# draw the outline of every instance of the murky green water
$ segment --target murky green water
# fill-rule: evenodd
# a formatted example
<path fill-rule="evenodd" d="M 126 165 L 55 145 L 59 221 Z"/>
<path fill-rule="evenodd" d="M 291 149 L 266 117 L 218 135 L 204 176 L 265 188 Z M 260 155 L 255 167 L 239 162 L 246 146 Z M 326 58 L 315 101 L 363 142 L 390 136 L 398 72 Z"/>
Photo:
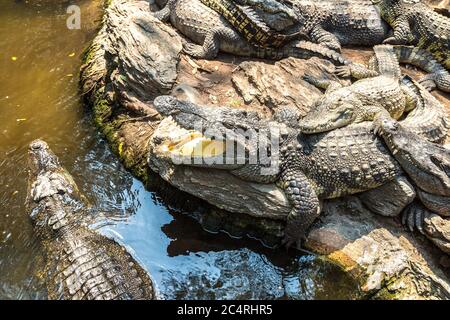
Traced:
<path fill-rule="evenodd" d="M 225 235 L 215 235 L 204 232 L 194 220 L 162 203 L 158 194 L 146 191 L 141 184 L 123 169 L 94 128 L 78 97 L 77 76 L 80 65 L 80 54 L 95 34 L 100 14 L 99 1 L 71 1 L 82 8 L 82 30 L 70 30 L 66 28 L 66 5 L 48 4 L 32 1 L 1 0 L 0 5 L 0 299 L 46 299 L 45 289 L 37 275 L 42 255 L 39 243 L 35 237 L 24 208 L 26 185 L 26 151 L 28 143 L 37 138 L 45 139 L 77 181 L 81 189 L 95 205 L 109 213 L 109 220 L 101 223 L 100 231 L 124 244 L 152 275 L 161 297 L 172 299 L 285 298 L 309 299 L 320 298 L 352 298 L 355 293 L 355 286 L 340 270 L 312 256 L 290 255 L 265 248 L 256 241 L 232 239 Z"/>

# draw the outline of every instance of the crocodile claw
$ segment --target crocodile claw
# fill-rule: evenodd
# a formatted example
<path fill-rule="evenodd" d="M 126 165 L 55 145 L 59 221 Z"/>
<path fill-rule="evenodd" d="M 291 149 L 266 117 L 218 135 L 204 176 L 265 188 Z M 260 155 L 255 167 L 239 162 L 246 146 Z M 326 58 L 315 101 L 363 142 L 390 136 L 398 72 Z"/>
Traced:
<path fill-rule="evenodd" d="M 188 55 L 194 58 L 207 58 L 207 57 L 203 49 L 203 47 L 196 44 L 187 42 L 183 42 L 183 52 Z"/>
<path fill-rule="evenodd" d="M 429 213 L 423 206 L 416 203 L 413 203 L 407 207 L 404 211 L 402 215 L 402 223 L 410 232 L 414 232 L 414 230 L 418 230 L 418 233 L 425 234 L 424 227 L 424 220 L 428 217 Z"/>
<path fill-rule="evenodd" d="M 335 72 L 334 72 L 337 76 L 342 77 L 349 77 L 351 74 L 351 70 L 349 66 L 339 66 L 335 68 Z"/>
<path fill-rule="evenodd" d="M 383 44 L 398 45 L 402 45 L 406 44 L 406 41 L 398 39 L 395 37 L 389 37 L 383 41 Z"/>

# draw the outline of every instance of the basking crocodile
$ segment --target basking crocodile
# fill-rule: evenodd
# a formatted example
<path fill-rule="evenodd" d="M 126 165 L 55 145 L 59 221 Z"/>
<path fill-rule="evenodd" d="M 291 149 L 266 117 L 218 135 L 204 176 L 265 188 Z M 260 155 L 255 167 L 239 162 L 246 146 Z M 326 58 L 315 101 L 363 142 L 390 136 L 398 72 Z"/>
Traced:
<path fill-rule="evenodd" d="M 27 205 L 36 233 L 42 241 L 46 257 L 45 276 L 49 299 L 67 299 L 106 300 L 115 299 L 119 300 L 132 299 L 154 299 L 155 295 L 152 282 L 147 273 L 124 248 L 114 241 L 93 231 L 86 226 L 92 209 L 88 206 L 85 198 L 80 192 L 70 174 L 60 165 L 59 160 L 44 141 L 36 140 L 29 145 L 29 162 L 30 170 L 29 175 Z"/>
<path fill-rule="evenodd" d="M 307 75 L 303 78 L 317 87 L 326 89 L 325 95 L 319 99 L 307 115 L 302 119 L 301 126 L 302 132 L 310 134 L 328 131 L 345 126 L 351 123 L 373 120 L 378 113 L 386 113 L 395 119 L 401 118 L 405 110 L 409 110 L 415 108 L 414 99 L 408 96 L 409 91 L 404 90 L 400 81 L 401 75 L 400 66 L 391 46 L 381 45 L 374 47 L 378 63 L 376 72 L 356 65 L 350 65 L 347 69 L 352 70 L 353 75 L 364 79 L 359 80 L 349 86 L 343 87 L 338 81 L 316 79 Z"/>
<path fill-rule="evenodd" d="M 421 84 L 430 91 L 437 88 L 445 92 L 450 92 L 450 74 L 433 56 L 433 55 L 426 50 L 411 46 L 399 45 L 391 47 L 392 53 L 396 55 L 399 63 L 412 65 L 420 68 L 428 74 L 418 81 Z M 378 74 L 373 70 L 377 71 L 382 63 L 377 60 L 377 54 L 369 60 L 369 69 L 373 71 L 367 71 L 367 68 L 364 73 L 360 68 L 356 67 L 354 70 L 351 64 L 348 68 L 342 67 L 338 68 L 337 74 L 341 76 L 352 76 L 358 79 L 371 76 L 375 76 Z"/>
<path fill-rule="evenodd" d="M 158 149 L 158 157 L 163 157 L 171 161 L 178 157 L 189 160 L 176 163 L 181 164 L 224 169 L 243 180 L 261 183 L 276 183 L 283 189 L 293 208 L 288 217 L 285 233 L 285 242 L 289 245 L 302 239 L 310 226 L 320 214 L 321 200 L 358 193 L 373 189 L 394 181 L 405 174 L 400 165 L 392 156 L 389 150 L 381 139 L 376 138 L 372 132 L 371 124 L 366 122 L 349 126 L 329 132 L 312 135 L 299 134 L 298 130 L 285 124 L 292 120 L 283 114 L 277 121 L 262 119 L 257 113 L 223 107 L 201 107 L 189 102 L 183 102 L 169 96 L 162 96 L 155 99 L 154 105 L 158 112 L 164 116 L 169 116 L 182 128 L 187 130 L 185 135 L 155 142 Z M 259 141 L 271 140 L 265 136 L 267 130 L 278 130 L 280 134 L 279 144 L 255 144 L 255 140 L 248 141 L 240 136 L 236 137 L 236 132 L 254 130 L 263 134 Z M 267 149 L 272 163 L 247 161 L 256 150 Z M 228 141 L 243 146 L 245 163 L 235 152 L 228 153 Z M 271 171 L 261 171 L 271 166 Z M 214 158 L 223 162 L 210 161 Z"/>
<path fill-rule="evenodd" d="M 232 0 L 199 0 L 205 5 L 219 13 L 223 17 L 241 34 L 242 34 L 249 43 L 259 46 L 268 47 L 280 47 L 297 38 L 299 38 L 300 34 L 299 32 L 289 35 L 285 35 L 271 31 L 269 27 L 257 17 L 251 9 L 247 7 L 240 7 Z"/>
<path fill-rule="evenodd" d="M 308 58 L 317 56 L 329 59 L 334 63 L 339 65 L 348 63 L 339 53 L 311 42 L 301 41 L 295 41 L 281 48 L 271 48 L 253 45 L 221 15 L 214 10 L 206 6 L 199 0 L 169 0 L 164 8 L 160 11 L 155 13 L 155 17 L 163 21 L 170 20 L 173 26 L 191 40 L 201 45 L 189 43 L 184 44 L 184 51 L 193 57 L 210 59 L 216 57 L 219 51 L 237 55 L 278 60 L 290 56 L 300 58 Z"/>
<path fill-rule="evenodd" d="M 383 138 L 393 155 L 401 165 L 405 171 L 418 187 L 416 191 L 421 203 L 415 202 L 410 205 L 404 212 L 402 221 L 412 232 L 415 226 L 422 233 L 424 233 L 424 221 L 429 215 L 430 211 L 444 217 L 450 217 L 450 150 L 443 146 L 425 141 L 409 129 L 407 125 L 398 122 L 393 119 L 380 116 L 375 121 L 376 132 Z"/>
<path fill-rule="evenodd" d="M 309 35 L 312 40 L 325 45 L 330 48 L 336 50 L 340 50 L 341 45 L 354 45 L 371 46 L 382 43 L 388 36 L 390 29 L 380 16 L 375 6 L 368 0 L 355 0 L 351 1 L 345 0 L 291 0 L 294 10 L 298 16 L 298 22 L 301 32 Z"/>
<path fill-rule="evenodd" d="M 261 19 L 271 27 L 281 32 L 299 32 L 310 37 L 311 40 L 326 46 L 331 49 L 339 51 L 342 45 L 358 45 L 371 46 L 382 43 L 389 35 L 391 29 L 387 23 L 382 19 L 377 10 L 370 0 L 285 0 L 281 1 L 269 0 L 234 0 L 239 4 L 251 7 Z"/>
<path fill-rule="evenodd" d="M 347 87 L 342 87 L 339 83 L 328 80 L 319 80 L 306 76 L 306 80 L 317 86 L 327 88 L 325 95 L 319 99 L 316 104 L 301 122 L 301 130 L 305 133 L 315 133 L 329 131 L 352 123 L 373 120 L 377 114 L 383 113 L 397 119 L 406 111 L 411 111 L 419 105 L 429 108 L 430 113 L 440 113 L 439 118 L 433 114 L 434 119 L 439 119 L 440 124 L 432 124 L 431 128 L 440 128 L 439 131 L 431 130 L 426 137 L 433 142 L 441 142 L 445 139 L 448 128 L 447 115 L 442 104 L 438 101 L 422 86 L 407 76 L 402 77 L 398 60 L 405 61 L 417 64 L 423 59 L 421 54 L 430 55 L 424 51 L 412 49 L 408 47 L 393 47 L 389 45 L 379 45 L 374 47 L 375 55 L 369 68 L 356 64 L 352 64 L 338 68 L 337 73 L 341 75 L 351 75 L 359 80 Z M 427 123 L 418 123 L 414 130 L 423 131 Z M 405 53 L 415 54 L 413 58 Z"/>
<path fill-rule="evenodd" d="M 377 7 L 383 19 L 391 25 L 394 30 L 393 36 L 386 39 L 384 43 L 397 44 L 411 44 L 427 50 L 433 54 L 437 60 L 450 70 L 450 18 L 437 12 L 421 0 L 371 0 Z"/>

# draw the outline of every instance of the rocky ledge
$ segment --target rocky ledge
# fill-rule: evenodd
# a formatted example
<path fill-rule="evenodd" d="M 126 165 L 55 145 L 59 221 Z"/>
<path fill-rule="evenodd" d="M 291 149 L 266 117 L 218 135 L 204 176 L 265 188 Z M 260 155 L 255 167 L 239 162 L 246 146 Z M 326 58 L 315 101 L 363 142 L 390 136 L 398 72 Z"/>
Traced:
<path fill-rule="evenodd" d="M 162 119 L 151 105 L 157 95 L 170 94 L 206 105 L 224 105 L 258 111 L 268 117 L 281 107 L 294 107 L 304 114 L 314 100 L 323 93 L 300 79 L 306 69 L 310 74 L 331 77 L 334 67 L 330 62 L 316 58 L 305 60 L 290 58 L 276 62 L 244 59 L 222 54 L 215 61 L 194 60 L 182 54 L 182 38 L 172 27 L 155 19 L 151 12 L 155 5 L 145 1 L 112 0 L 106 10 L 101 30 L 84 56 L 84 64 L 81 71 L 81 88 L 87 103 L 91 106 L 95 122 L 126 167 L 152 190 L 182 190 L 176 198 L 185 197 L 206 210 L 193 214 L 206 229 L 213 231 L 225 231 L 235 236 L 252 236 L 271 246 L 277 246 L 282 236 L 286 217 L 290 209 L 289 204 L 282 191 L 276 185 L 248 183 L 235 177 L 224 171 L 174 165 L 162 157 L 149 157 L 149 152 L 156 152 L 152 142 L 156 138 L 176 134 L 178 129 L 167 119 Z M 383 192 L 405 192 L 401 190 L 384 190 L 376 189 L 381 203 L 374 203 L 369 211 L 356 196 L 325 202 L 322 218 L 312 227 L 304 248 L 326 257 L 343 268 L 357 280 L 361 288 L 361 298 L 418 299 L 450 299 L 450 258 L 439 249 L 450 253 L 450 222 L 438 216 L 428 217 L 425 236 L 406 232 L 396 217 L 384 217 L 373 213 L 378 207 L 389 205 L 382 200 Z M 353 60 L 366 61 L 371 50 L 344 50 L 344 53 Z M 449 106 L 448 97 L 435 93 L 439 99 Z M 407 70 L 411 75 L 417 71 Z"/>

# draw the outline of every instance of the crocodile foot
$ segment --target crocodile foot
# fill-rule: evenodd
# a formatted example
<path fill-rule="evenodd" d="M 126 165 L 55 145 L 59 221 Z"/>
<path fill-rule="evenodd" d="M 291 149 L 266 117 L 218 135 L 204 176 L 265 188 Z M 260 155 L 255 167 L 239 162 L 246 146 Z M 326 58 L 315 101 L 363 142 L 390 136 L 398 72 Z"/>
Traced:
<path fill-rule="evenodd" d="M 298 245 L 296 246 L 301 247 L 302 243 L 306 238 L 306 231 L 303 231 L 293 227 L 289 225 L 289 222 L 285 230 L 285 234 L 283 239 L 281 242 L 282 246 L 284 246 L 288 249 L 293 246 Z"/>
<path fill-rule="evenodd" d="M 183 52 L 190 56 L 194 58 L 205 59 L 210 59 L 214 57 L 207 53 L 209 52 L 205 52 L 204 47 L 193 43 L 183 42 Z"/>
<path fill-rule="evenodd" d="M 334 73 L 338 76 L 343 78 L 348 77 L 352 77 L 356 79 L 360 79 L 378 76 L 378 73 L 374 71 L 369 69 L 365 66 L 361 64 L 357 63 L 350 63 L 352 64 L 341 66 L 337 66 Z"/>
<path fill-rule="evenodd" d="M 425 220 L 430 214 L 428 210 L 420 204 L 416 202 L 411 203 L 404 211 L 402 215 L 402 223 L 409 231 L 413 232 L 417 229 L 421 234 L 425 234 L 424 228 L 424 224 Z"/>

